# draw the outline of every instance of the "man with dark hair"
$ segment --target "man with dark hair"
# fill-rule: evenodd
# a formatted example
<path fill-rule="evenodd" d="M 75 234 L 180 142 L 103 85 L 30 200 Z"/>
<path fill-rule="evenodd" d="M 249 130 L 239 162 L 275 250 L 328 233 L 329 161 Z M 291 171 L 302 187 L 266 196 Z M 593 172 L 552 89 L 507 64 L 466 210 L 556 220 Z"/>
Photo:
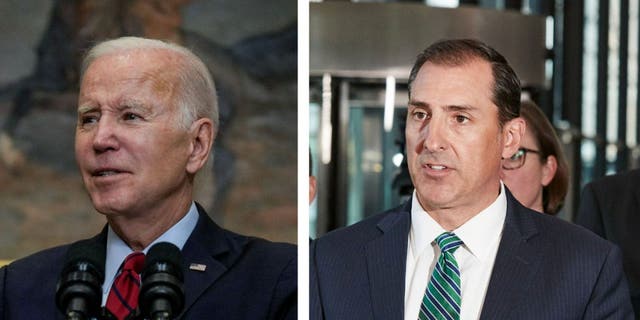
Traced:
<path fill-rule="evenodd" d="M 500 180 L 501 160 L 517 152 L 526 125 L 519 116 L 520 94 L 519 80 L 503 56 L 487 45 L 475 40 L 445 40 L 433 44 L 420 54 L 411 72 L 409 84 L 409 101 L 405 133 L 408 168 L 415 188 L 411 200 L 399 207 L 374 216 L 352 226 L 332 232 L 313 242 L 310 252 L 310 319 L 539 319 L 632 319 L 633 315 L 622 269 L 620 252 L 614 245 L 581 228 L 553 217 L 539 214 L 520 205 Z"/>

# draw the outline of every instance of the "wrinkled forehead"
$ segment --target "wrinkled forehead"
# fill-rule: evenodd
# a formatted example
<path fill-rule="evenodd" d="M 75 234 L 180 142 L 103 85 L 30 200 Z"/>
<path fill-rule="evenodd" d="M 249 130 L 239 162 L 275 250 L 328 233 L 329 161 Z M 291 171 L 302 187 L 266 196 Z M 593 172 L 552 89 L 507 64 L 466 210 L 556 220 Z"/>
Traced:
<path fill-rule="evenodd" d="M 178 89 L 179 81 L 179 75 L 178 71 L 181 60 L 179 55 L 169 50 L 157 49 L 131 49 L 102 55 L 91 62 L 86 71 L 82 80 L 81 86 L 81 90 L 95 88 L 96 85 L 110 86 L 110 84 L 125 83 L 141 89 L 148 86 L 154 95 L 167 98 L 174 97 Z"/>
<path fill-rule="evenodd" d="M 413 84 L 413 91 L 412 98 L 429 93 L 433 94 L 434 90 L 439 91 L 448 92 L 455 89 L 462 95 L 467 95 L 485 98 L 491 100 L 493 93 L 493 84 L 494 80 L 490 65 L 483 61 L 477 60 L 462 64 L 450 65 L 446 64 L 426 63 L 421 67 Z M 432 89 L 424 91 L 425 88 Z"/>

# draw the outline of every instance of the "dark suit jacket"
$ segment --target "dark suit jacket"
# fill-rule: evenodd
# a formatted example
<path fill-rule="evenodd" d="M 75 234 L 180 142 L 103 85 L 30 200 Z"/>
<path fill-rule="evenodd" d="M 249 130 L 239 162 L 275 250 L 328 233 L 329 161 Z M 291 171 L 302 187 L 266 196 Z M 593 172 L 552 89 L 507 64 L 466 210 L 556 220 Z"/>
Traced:
<path fill-rule="evenodd" d="M 632 319 L 633 317 L 619 251 L 615 246 L 588 231 L 554 217 L 538 213 L 524 207 L 507 191 L 507 212 L 503 231 L 480 319 Z M 354 225 L 331 233 L 313 242 L 310 254 L 310 305 L 311 319 L 378 319 L 383 320 L 404 319 L 404 293 L 407 244 L 410 227 L 410 201 L 403 206 L 372 217 Z"/>
<path fill-rule="evenodd" d="M 210 219 L 201 207 L 198 207 L 200 216 L 197 225 L 182 249 L 184 264 L 185 309 L 179 319 L 297 319 L 297 258 L 295 246 L 289 244 L 273 243 L 260 239 L 235 234 L 219 227 Z M 0 270 L 0 319 L 24 320 L 37 319 L 64 319 L 55 304 L 56 283 L 59 277 L 69 245 L 65 245 L 40 252 L 15 262 Z M 205 264 L 206 268 L 205 272 L 189 270 L 190 263 Z M 101 233 L 91 240 L 106 244 L 106 227 Z"/>
<path fill-rule="evenodd" d="M 590 183 L 585 186 L 582 193 L 580 206 L 575 222 L 586 227 L 602 237 L 611 241 L 619 246 L 623 255 L 623 266 L 628 279 L 635 312 L 640 316 L 640 194 L 640 170 L 634 170 L 629 172 L 606 177 Z"/>

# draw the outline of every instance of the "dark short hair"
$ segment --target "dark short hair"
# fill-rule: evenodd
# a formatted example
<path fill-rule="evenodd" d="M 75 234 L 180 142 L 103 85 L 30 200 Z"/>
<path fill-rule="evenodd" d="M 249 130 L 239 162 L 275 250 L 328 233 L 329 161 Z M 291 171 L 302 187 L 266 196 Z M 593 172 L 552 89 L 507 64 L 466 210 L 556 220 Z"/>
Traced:
<path fill-rule="evenodd" d="M 567 161 L 562 150 L 560 141 L 556 133 L 554 128 L 547 117 L 535 103 L 529 100 L 526 100 L 521 102 L 521 116 L 526 122 L 526 130 L 532 133 L 535 141 L 540 152 L 540 161 L 544 164 L 549 156 L 554 156 L 557 161 L 557 169 L 555 174 L 551 181 L 547 186 L 543 187 L 543 208 L 545 213 L 551 214 L 555 215 L 562 207 L 568 190 L 569 178 L 569 169 Z"/>
<path fill-rule="evenodd" d="M 408 84 L 409 90 L 409 98 L 411 99 L 412 84 L 422 66 L 427 62 L 437 65 L 454 66 L 460 66 L 476 59 L 480 59 L 487 62 L 491 65 L 494 80 L 493 87 L 492 102 L 498 107 L 499 115 L 499 122 L 501 126 L 510 120 L 519 116 L 521 88 L 519 79 L 504 57 L 494 49 L 480 41 L 472 39 L 455 39 L 451 40 L 442 40 L 432 44 L 418 55 L 411 71 Z"/>

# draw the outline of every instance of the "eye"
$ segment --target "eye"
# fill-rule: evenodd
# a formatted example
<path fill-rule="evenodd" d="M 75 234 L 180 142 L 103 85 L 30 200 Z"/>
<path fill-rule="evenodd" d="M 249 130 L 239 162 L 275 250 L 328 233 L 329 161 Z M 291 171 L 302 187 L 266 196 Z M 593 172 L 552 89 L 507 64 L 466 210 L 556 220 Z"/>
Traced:
<path fill-rule="evenodd" d="M 82 125 L 96 123 L 98 122 L 99 118 L 98 116 L 91 114 L 80 115 L 80 122 Z"/>
<path fill-rule="evenodd" d="M 465 123 L 469 121 L 469 118 L 463 115 L 455 115 L 455 120 L 456 122 L 461 124 Z"/>
<path fill-rule="evenodd" d="M 133 113 L 128 112 L 124 114 L 123 117 L 124 120 L 139 120 L 143 118 L 134 113 Z"/>
<path fill-rule="evenodd" d="M 412 115 L 414 119 L 419 121 L 428 120 L 430 117 L 431 116 L 427 113 L 423 111 L 419 110 L 416 110 L 412 112 Z"/>

